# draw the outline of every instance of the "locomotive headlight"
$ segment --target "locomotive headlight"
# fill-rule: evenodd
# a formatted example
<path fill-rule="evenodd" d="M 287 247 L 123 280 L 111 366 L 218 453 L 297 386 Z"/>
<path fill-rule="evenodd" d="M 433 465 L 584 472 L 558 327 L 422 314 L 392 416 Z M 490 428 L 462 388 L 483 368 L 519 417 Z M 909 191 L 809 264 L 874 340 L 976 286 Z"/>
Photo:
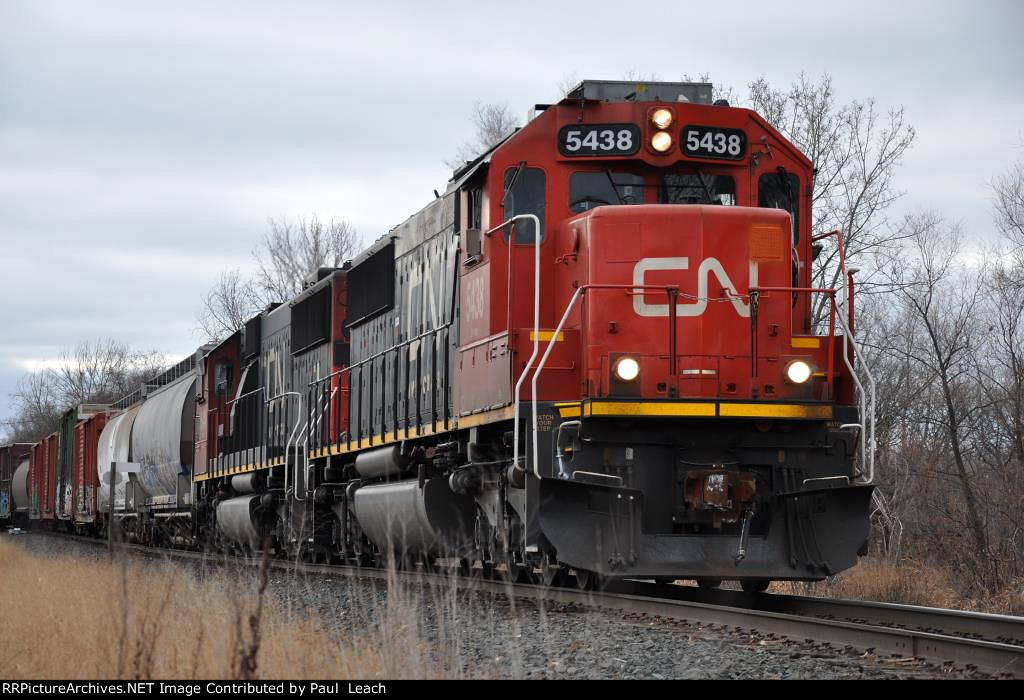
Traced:
<path fill-rule="evenodd" d="M 786 368 L 786 375 L 789 381 L 795 384 L 802 384 L 807 382 L 812 376 L 812 369 L 808 363 L 798 360 L 796 360 L 789 363 Z"/>
<path fill-rule="evenodd" d="M 665 153 L 672 147 L 673 143 L 672 137 L 668 132 L 660 131 L 654 134 L 651 139 L 651 146 L 657 153 Z"/>
<path fill-rule="evenodd" d="M 640 369 L 638 361 L 631 357 L 622 357 L 614 366 L 614 372 L 617 378 L 623 381 L 629 382 L 634 380 L 638 377 Z"/>
<path fill-rule="evenodd" d="M 672 124 L 673 118 L 672 111 L 662 108 L 654 111 L 651 115 L 651 122 L 659 129 L 667 129 Z"/>

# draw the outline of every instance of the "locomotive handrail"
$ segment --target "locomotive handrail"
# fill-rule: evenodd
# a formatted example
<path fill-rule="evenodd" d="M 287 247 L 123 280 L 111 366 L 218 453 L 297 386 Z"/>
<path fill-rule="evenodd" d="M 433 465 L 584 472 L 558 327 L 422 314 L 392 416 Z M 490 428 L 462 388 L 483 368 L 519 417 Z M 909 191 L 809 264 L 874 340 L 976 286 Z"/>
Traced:
<path fill-rule="evenodd" d="M 534 317 L 533 350 L 525 365 L 523 370 L 515 385 L 514 392 L 513 456 L 513 467 L 517 466 L 519 459 L 519 424 L 521 388 L 533 362 L 539 353 L 540 342 L 539 337 L 540 295 L 540 248 L 542 236 L 539 218 L 533 214 L 519 214 L 484 232 L 484 236 L 489 236 L 500 229 L 521 220 L 531 220 L 534 224 L 534 265 L 535 269 L 534 282 Z M 536 434 L 536 408 L 534 399 L 533 429 Z M 512 252 L 510 247 L 509 259 L 511 267 Z M 513 277 L 510 273 L 508 277 L 510 285 Z"/>
<path fill-rule="evenodd" d="M 674 300 L 678 292 L 678 286 L 666 285 L 605 284 L 586 284 L 578 287 L 570 299 L 556 328 L 534 373 L 531 385 L 532 395 L 531 399 L 532 413 L 532 444 L 533 470 L 536 478 L 542 479 L 539 469 L 539 451 L 537 437 L 538 428 L 537 411 L 537 381 L 572 310 L 577 302 L 589 289 L 620 289 L 629 294 L 644 293 L 648 291 L 664 291 L 668 296 L 671 309 L 670 316 L 670 364 L 674 364 L 676 328 L 677 323 Z"/>
<path fill-rule="evenodd" d="M 265 405 L 268 406 L 272 403 L 288 396 L 294 396 L 298 397 L 299 407 L 297 414 L 296 422 L 286 442 L 284 456 L 284 472 L 285 480 L 284 489 L 287 497 L 288 491 L 288 466 L 287 464 L 288 454 L 291 448 L 291 443 L 299 428 L 303 419 L 302 404 L 302 397 L 301 393 L 294 391 L 288 391 L 274 396 L 266 400 Z M 295 478 L 295 482 L 297 485 L 298 474 L 296 471 Z M 295 468 L 299 467 L 297 458 Z M 308 491 L 307 487 L 304 491 Z M 302 500 L 305 500 L 305 495 Z"/>
<path fill-rule="evenodd" d="M 839 270 L 843 285 L 844 297 L 847 304 L 847 312 L 849 323 L 847 324 L 840 313 L 836 314 L 845 333 L 849 338 L 849 344 L 854 346 L 855 357 L 859 357 L 870 387 L 870 447 L 868 463 L 869 469 L 867 483 L 872 483 L 874 479 L 876 385 L 874 378 L 867 363 L 858 351 L 854 337 L 854 298 L 853 275 L 855 271 L 847 269 L 843 236 L 840 228 L 812 237 L 812 242 L 835 236 L 839 257 Z M 864 399 L 864 388 L 858 376 L 851 368 L 851 374 L 861 392 L 862 408 L 867 408 L 867 403 Z M 867 449 L 864 426 L 861 426 L 862 456 Z M 844 345 L 844 362 L 850 367 L 848 348 Z M 863 411 L 861 415 L 866 425 L 868 418 Z M 832 296 L 833 305 L 838 312 L 838 304 Z"/>
<path fill-rule="evenodd" d="M 861 423 L 847 424 L 842 427 L 858 427 L 862 463 L 867 465 L 868 471 L 865 483 L 871 484 L 874 479 L 876 384 L 867 362 L 858 348 L 850 326 L 839 311 L 836 299 L 837 289 L 786 287 L 754 287 L 749 290 L 751 294 L 772 293 L 825 293 L 830 299 L 828 370 L 828 378 L 831 383 L 833 376 L 832 364 L 833 360 L 832 344 L 835 337 L 835 324 L 837 320 L 843 332 L 843 361 L 858 390 Z M 865 387 L 851 361 L 849 353 L 851 346 L 859 367 L 863 370 L 868 381 L 869 392 Z"/>
<path fill-rule="evenodd" d="M 847 270 L 845 255 L 845 249 L 841 230 L 837 229 L 832 231 L 812 237 L 812 243 L 830 237 L 836 237 L 839 257 L 840 276 L 844 286 L 844 297 L 847 298 L 848 306 L 849 326 L 852 331 L 854 324 L 854 316 L 852 286 L 851 280 L 852 276 L 852 271 Z"/>
<path fill-rule="evenodd" d="M 228 414 L 230 419 L 230 412 L 236 403 L 265 391 L 264 387 L 259 387 L 246 393 L 229 400 L 224 400 L 222 404 L 208 409 L 207 414 L 207 419 L 208 423 L 207 428 L 208 433 L 207 438 L 204 442 L 211 443 L 211 423 L 214 427 L 218 425 L 217 418 L 219 414 Z M 219 464 L 222 451 L 221 436 L 214 430 L 212 434 L 213 439 L 212 442 L 217 452 Z M 263 436 L 257 434 L 258 439 L 262 440 Z M 209 452 L 207 458 L 209 461 Z"/>
<path fill-rule="evenodd" d="M 315 424 L 318 420 L 316 413 L 318 406 L 314 406 L 312 396 L 309 396 L 309 416 L 307 419 L 306 428 L 303 432 L 305 437 L 302 443 L 302 458 L 304 466 L 303 471 L 303 502 L 308 501 L 308 480 L 309 446 L 310 436 Z M 302 413 L 300 401 L 300 414 Z M 298 464 L 298 456 L 295 463 Z M 296 478 L 296 488 L 298 482 Z"/>
<path fill-rule="evenodd" d="M 258 387 L 258 388 L 237 397 L 226 402 L 224 406 L 228 406 L 248 397 L 256 394 L 265 391 L 264 387 Z"/>
<path fill-rule="evenodd" d="M 307 383 L 307 387 L 311 387 L 323 381 L 348 372 L 382 356 L 394 351 L 404 346 L 425 338 L 453 325 L 453 321 L 450 320 L 432 329 L 424 332 L 381 351 L 376 353 L 353 364 L 348 365 L 327 375 L 314 379 Z"/>
<path fill-rule="evenodd" d="M 389 353 L 394 352 L 403 347 L 426 338 L 452 326 L 455 320 L 450 320 L 431 329 L 363 359 L 353 364 L 348 365 L 327 375 L 312 380 L 307 383 L 307 391 L 316 390 L 316 386 L 334 377 L 350 373 L 355 369 Z M 348 393 L 348 389 L 344 389 L 344 393 Z M 351 430 L 345 432 L 351 433 Z"/>
<path fill-rule="evenodd" d="M 861 419 L 863 423 L 858 425 L 860 429 L 862 464 L 867 456 L 868 473 L 865 483 L 869 484 L 874 481 L 875 428 L 876 390 L 875 380 L 865 359 L 858 349 L 851 328 L 840 313 L 836 317 L 849 341 L 843 343 L 843 353 L 844 363 L 850 371 L 851 375 L 859 390 L 861 403 Z M 859 359 L 859 367 L 863 369 L 870 387 L 870 398 L 865 397 L 865 388 L 853 367 L 849 355 L 849 347 L 853 347 L 854 356 Z M 870 401 L 870 412 L 866 409 Z M 869 430 L 870 438 L 865 434 Z"/>

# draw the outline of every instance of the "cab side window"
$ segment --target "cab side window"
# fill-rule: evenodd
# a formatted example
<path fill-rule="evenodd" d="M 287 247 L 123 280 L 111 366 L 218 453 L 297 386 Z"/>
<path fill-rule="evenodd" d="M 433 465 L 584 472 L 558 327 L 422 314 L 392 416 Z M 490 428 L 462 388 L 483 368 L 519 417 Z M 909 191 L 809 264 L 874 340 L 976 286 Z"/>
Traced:
<path fill-rule="evenodd" d="M 541 229 L 540 234 L 542 242 L 545 223 L 545 215 L 546 201 L 545 196 L 546 178 L 543 170 L 535 168 L 511 168 L 506 171 L 504 180 L 506 192 L 504 214 L 506 220 L 518 215 L 531 214 L 538 216 Z M 504 235 L 508 241 L 511 229 L 515 229 L 514 244 L 533 244 L 537 241 L 533 220 L 517 221 L 513 226 L 506 227 Z"/>
<path fill-rule="evenodd" d="M 233 372 L 233 363 L 229 360 L 223 359 L 216 362 L 214 378 L 215 382 L 214 386 L 216 394 L 226 396 L 231 388 Z"/>
<path fill-rule="evenodd" d="M 764 208 L 774 208 L 786 210 L 791 214 L 792 222 L 792 234 L 793 246 L 796 247 L 800 240 L 799 223 L 799 215 L 800 183 L 797 175 L 783 171 L 761 174 L 758 183 L 758 206 Z"/>
<path fill-rule="evenodd" d="M 478 230 L 482 229 L 482 209 L 483 191 L 481 187 L 475 187 L 470 191 L 469 200 L 470 209 L 469 218 L 469 228 Z"/>

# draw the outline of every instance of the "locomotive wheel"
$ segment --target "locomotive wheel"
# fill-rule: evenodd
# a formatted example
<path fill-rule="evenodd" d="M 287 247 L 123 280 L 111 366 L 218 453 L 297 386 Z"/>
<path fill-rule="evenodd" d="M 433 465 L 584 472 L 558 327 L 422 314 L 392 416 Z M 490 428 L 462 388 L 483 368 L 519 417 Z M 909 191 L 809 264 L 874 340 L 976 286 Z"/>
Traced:
<path fill-rule="evenodd" d="M 741 580 L 741 586 L 742 590 L 747 593 L 762 593 L 766 591 L 771 584 L 771 580 Z"/>
<path fill-rule="evenodd" d="M 702 589 L 709 590 L 718 588 L 722 584 L 722 579 L 708 578 L 697 578 L 696 581 L 697 585 Z"/>
<path fill-rule="evenodd" d="M 494 535 L 482 512 L 477 508 L 473 531 L 472 548 L 469 558 L 469 576 L 473 578 L 491 578 L 494 574 L 494 564 L 491 560 L 491 551 L 495 549 L 496 542 Z"/>

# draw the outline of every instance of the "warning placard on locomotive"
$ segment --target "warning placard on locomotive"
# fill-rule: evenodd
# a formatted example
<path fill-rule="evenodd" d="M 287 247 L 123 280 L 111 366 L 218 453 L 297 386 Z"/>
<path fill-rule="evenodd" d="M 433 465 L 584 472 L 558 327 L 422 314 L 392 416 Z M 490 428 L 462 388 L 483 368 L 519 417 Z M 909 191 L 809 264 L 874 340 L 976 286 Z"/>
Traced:
<path fill-rule="evenodd" d="M 576 157 L 593 156 L 628 156 L 636 154 L 640 148 L 641 134 L 639 127 L 632 124 L 580 124 L 564 126 L 560 129 L 558 139 L 560 153 L 564 156 Z"/>

